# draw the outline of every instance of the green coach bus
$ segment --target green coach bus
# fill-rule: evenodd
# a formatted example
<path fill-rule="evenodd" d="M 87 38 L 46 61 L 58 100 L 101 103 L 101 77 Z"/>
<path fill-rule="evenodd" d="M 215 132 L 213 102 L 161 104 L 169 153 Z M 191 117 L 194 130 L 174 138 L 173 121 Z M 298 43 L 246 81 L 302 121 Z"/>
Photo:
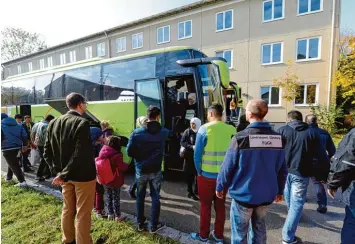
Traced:
<path fill-rule="evenodd" d="M 146 114 L 146 110 L 149 105 L 154 105 L 160 107 L 162 111 L 161 122 L 165 127 L 174 130 L 179 121 L 189 119 L 193 116 L 200 118 L 202 122 L 206 122 L 206 109 L 213 103 L 225 104 L 222 91 L 229 88 L 229 71 L 226 61 L 222 58 L 217 57 L 209 58 L 201 52 L 189 47 L 170 47 L 107 59 L 96 58 L 37 71 L 11 76 L 2 81 L 2 110 L 10 116 L 18 113 L 31 115 L 35 122 L 41 120 L 48 114 L 59 116 L 68 110 L 65 103 L 65 96 L 72 92 L 76 92 L 85 96 L 88 102 L 88 110 L 85 116 L 94 124 L 98 124 L 103 120 L 108 120 L 117 135 L 128 137 L 135 127 L 136 118 Z M 187 111 L 183 101 L 179 100 L 176 107 L 172 108 L 169 104 L 167 93 L 168 89 L 183 79 L 185 85 L 177 91 L 183 94 L 196 93 L 196 103 L 191 114 Z M 174 155 L 171 159 L 165 159 L 168 168 L 180 168 L 180 163 L 173 159 L 177 154 L 179 148 L 167 145 L 167 157 Z M 180 93 L 177 98 L 181 99 Z"/>

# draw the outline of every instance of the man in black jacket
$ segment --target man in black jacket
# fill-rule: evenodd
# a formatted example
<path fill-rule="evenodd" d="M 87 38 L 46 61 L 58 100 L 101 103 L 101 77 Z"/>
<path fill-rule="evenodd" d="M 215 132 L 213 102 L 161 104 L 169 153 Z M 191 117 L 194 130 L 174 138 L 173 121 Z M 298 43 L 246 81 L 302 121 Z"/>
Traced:
<path fill-rule="evenodd" d="M 352 129 L 342 140 L 339 144 L 336 152 L 331 161 L 331 166 L 330 173 L 328 179 L 328 193 L 334 200 L 334 195 L 338 188 L 342 187 L 342 201 L 346 204 L 345 211 L 345 216 L 343 228 L 341 234 L 341 244 L 351 244 L 355 243 L 355 175 L 355 129 Z"/>
<path fill-rule="evenodd" d="M 25 121 L 22 123 L 22 125 L 26 132 L 28 136 L 28 149 L 24 152 L 22 152 L 22 163 L 23 171 L 26 172 L 30 172 L 35 171 L 31 168 L 31 164 L 28 158 L 30 154 L 31 150 L 31 139 L 30 137 L 32 128 L 34 125 L 34 123 L 32 121 L 31 116 L 27 115 L 23 117 Z"/>
<path fill-rule="evenodd" d="M 90 134 L 90 126 L 89 121 L 82 117 L 86 110 L 86 102 L 84 97 L 77 93 L 71 93 L 66 98 L 66 103 L 70 111 L 49 123 L 47 131 L 47 136 L 44 148 L 44 157 L 47 164 L 52 165 L 57 175 L 53 181 L 53 185 L 62 185 L 63 205 L 61 226 L 62 230 L 62 242 L 66 243 L 89 244 L 93 242 L 90 235 L 91 223 L 91 213 L 94 206 L 96 178 L 96 170 Z"/>
<path fill-rule="evenodd" d="M 298 243 L 295 235 L 298 224 L 301 218 L 304 204 L 306 200 L 306 195 L 310 177 L 315 176 L 318 181 L 325 181 L 328 173 L 324 174 L 316 175 L 316 172 L 324 172 L 328 170 L 329 163 L 326 152 L 321 143 L 321 139 L 318 133 L 311 129 L 307 124 L 303 122 L 302 114 L 298 111 L 290 111 L 288 114 L 289 123 L 278 130 L 278 132 L 286 138 L 285 153 L 286 164 L 288 168 L 288 173 L 284 195 L 288 210 L 288 214 L 282 232 L 283 244 L 294 243 Z M 322 170 L 326 168 L 327 170 Z"/>

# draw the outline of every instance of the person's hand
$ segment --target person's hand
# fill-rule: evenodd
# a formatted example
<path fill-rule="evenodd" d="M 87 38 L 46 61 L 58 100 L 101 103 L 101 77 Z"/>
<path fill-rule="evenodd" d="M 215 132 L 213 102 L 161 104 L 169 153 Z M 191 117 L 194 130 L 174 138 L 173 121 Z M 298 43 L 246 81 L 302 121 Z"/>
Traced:
<path fill-rule="evenodd" d="M 329 189 L 327 191 L 329 196 L 333 199 L 335 199 L 335 194 L 337 190 Z"/>
<path fill-rule="evenodd" d="M 52 184 L 55 185 L 62 185 L 64 182 L 65 181 L 58 176 L 57 176 L 53 179 Z"/>
<path fill-rule="evenodd" d="M 221 199 L 223 199 L 223 192 L 220 192 L 216 191 L 216 196 Z"/>
<path fill-rule="evenodd" d="M 274 201 L 276 203 L 282 201 L 283 201 L 283 195 L 277 195 Z"/>

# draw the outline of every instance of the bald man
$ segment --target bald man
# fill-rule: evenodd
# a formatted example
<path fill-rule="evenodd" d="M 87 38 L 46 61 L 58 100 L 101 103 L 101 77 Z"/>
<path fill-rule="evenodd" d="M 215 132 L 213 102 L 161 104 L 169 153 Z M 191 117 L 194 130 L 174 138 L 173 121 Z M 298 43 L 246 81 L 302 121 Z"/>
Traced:
<path fill-rule="evenodd" d="M 234 136 L 226 155 L 217 179 L 216 194 L 218 198 L 223 197 L 223 189 L 229 187 L 229 193 L 233 200 L 230 211 L 231 229 L 231 240 L 233 244 L 239 244 L 250 243 L 266 244 L 266 232 L 265 217 L 267 213 L 267 206 L 282 199 L 283 192 L 287 175 L 287 168 L 285 164 L 285 155 L 284 148 L 285 142 L 281 135 L 272 130 L 271 125 L 263 120 L 268 111 L 268 106 L 266 102 L 260 99 L 256 99 L 249 102 L 246 107 L 246 119 L 251 123 L 248 127 Z M 251 225 L 250 232 L 248 233 L 250 223 Z"/>

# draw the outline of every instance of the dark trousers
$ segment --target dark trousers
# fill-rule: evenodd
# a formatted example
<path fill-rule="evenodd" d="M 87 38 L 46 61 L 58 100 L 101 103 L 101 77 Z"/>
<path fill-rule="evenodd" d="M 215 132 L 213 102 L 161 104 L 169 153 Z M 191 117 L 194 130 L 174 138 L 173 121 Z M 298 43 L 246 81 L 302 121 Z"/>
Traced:
<path fill-rule="evenodd" d="M 105 210 L 106 214 L 112 216 L 116 217 L 120 217 L 121 216 L 120 205 L 120 188 L 116 188 L 112 187 L 104 186 L 104 192 L 105 190 L 104 196 L 104 200 Z"/>
<path fill-rule="evenodd" d="M 95 209 L 98 213 L 101 213 L 103 211 L 104 207 L 104 189 L 103 185 L 100 184 L 96 182 L 95 195 L 95 201 L 94 205 Z"/>
<path fill-rule="evenodd" d="M 52 176 L 51 173 L 49 165 L 46 163 L 43 156 L 44 152 L 44 147 L 42 146 L 38 146 L 38 150 L 40 158 L 40 163 L 37 172 L 37 177 L 43 177 L 44 175 L 47 176 Z"/>
<path fill-rule="evenodd" d="M 21 170 L 17 156 L 19 152 L 19 149 L 15 149 L 17 150 L 13 150 L 3 151 L 3 155 L 10 169 L 17 178 L 20 183 L 24 181 L 25 181 L 24 175 L 22 171 Z M 11 175 L 12 177 L 12 174 Z"/>
<path fill-rule="evenodd" d="M 196 172 L 187 172 L 186 174 L 187 188 L 187 192 L 190 194 L 196 194 L 196 195 L 198 194 L 197 185 L 197 181 L 196 176 L 197 176 Z"/>
<path fill-rule="evenodd" d="M 136 178 L 131 186 L 130 185 L 129 192 L 134 193 L 136 192 L 137 187 L 137 183 Z"/>
<path fill-rule="evenodd" d="M 31 164 L 28 158 L 29 154 L 30 154 L 30 150 L 27 151 L 23 153 L 22 154 L 22 166 L 24 171 L 26 171 L 30 170 Z"/>
<path fill-rule="evenodd" d="M 200 234 L 201 238 L 208 238 L 210 233 L 211 211 L 212 205 L 214 202 L 214 208 L 216 216 L 215 220 L 214 229 L 215 236 L 218 238 L 223 239 L 224 228 L 225 222 L 225 196 L 226 192 L 224 192 L 224 198 L 222 199 L 216 197 L 216 179 L 212 179 L 205 177 L 201 175 L 197 177 L 198 185 L 198 190 L 200 201 Z"/>

